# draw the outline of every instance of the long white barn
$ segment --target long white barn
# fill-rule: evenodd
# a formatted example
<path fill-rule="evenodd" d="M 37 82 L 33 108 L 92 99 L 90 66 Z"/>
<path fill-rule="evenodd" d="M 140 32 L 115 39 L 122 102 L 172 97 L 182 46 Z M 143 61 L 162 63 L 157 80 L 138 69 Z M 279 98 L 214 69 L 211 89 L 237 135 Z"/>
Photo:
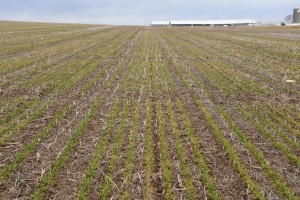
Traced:
<path fill-rule="evenodd" d="M 179 20 L 161 21 L 151 21 L 151 26 L 227 26 L 242 26 L 246 25 L 257 24 L 256 20 L 244 19 L 246 20 Z"/>
<path fill-rule="evenodd" d="M 252 24 L 256 24 L 257 22 L 254 20 L 247 19 L 245 20 L 170 20 L 170 25 L 173 26 L 222 26 L 226 25 L 231 26 L 239 26 Z"/>
<path fill-rule="evenodd" d="M 169 26 L 170 25 L 170 21 L 151 21 L 150 25 L 151 23 L 151 26 Z"/>

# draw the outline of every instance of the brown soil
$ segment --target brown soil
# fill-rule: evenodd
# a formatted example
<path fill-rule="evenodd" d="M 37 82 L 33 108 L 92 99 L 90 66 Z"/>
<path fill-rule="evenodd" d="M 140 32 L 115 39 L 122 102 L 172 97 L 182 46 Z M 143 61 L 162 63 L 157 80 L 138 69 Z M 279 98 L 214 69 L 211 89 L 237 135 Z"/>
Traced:
<path fill-rule="evenodd" d="M 68 39 L 46 44 L 51 50 L 50 58 L 58 64 L 46 66 L 47 60 L 43 61 L 45 51 L 39 52 L 41 39 L 30 48 L 23 45 L 33 40 L 35 36 L 23 42 L 13 43 L 14 47 L 20 46 L 19 51 L 0 55 L 8 59 L 13 55 L 23 58 L 23 53 L 33 56 L 37 54 L 36 63 L 0 75 L 1 83 L 11 80 L 15 77 L 16 81 L 0 89 L 0 100 L 6 101 L 0 108 L 0 120 L 27 102 L 37 99 L 43 105 L 48 105 L 44 112 L 25 127 L 17 131 L 0 149 L 0 199 L 30 199 L 31 195 L 38 189 L 45 174 L 49 173 L 75 132 L 76 128 L 88 114 L 97 97 L 103 97 L 99 107 L 85 128 L 64 162 L 42 194 L 44 199 L 73 199 L 77 197 L 96 149 L 103 137 L 108 118 L 117 99 L 120 99 L 120 106 L 111 130 L 108 134 L 108 140 L 87 194 L 86 199 L 103 199 L 100 195 L 112 162 L 111 157 L 115 146 L 123 109 L 126 101 L 131 101 L 122 138 L 122 147 L 116 156 L 111 181 L 110 199 L 121 199 L 127 190 L 130 199 L 144 199 L 146 195 L 146 135 L 146 101 L 151 99 L 152 107 L 151 114 L 153 162 L 151 175 L 151 196 L 155 199 L 166 199 L 163 158 L 163 147 L 159 131 L 156 103 L 161 103 L 165 125 L 165 137 L 171 174 L 171 189 L 174 199 L 188 199 L 189 195 L 182 177 L 183 169 L 177 150 L 170 115 L 167 110 L 167 101 L 171 102 L 178 125 L 179 139 L 185 150 L 187 167 L 191 176 L 190 179 L 196 191 L 197 199 L 210 199 L 209 191 L 197 162 L 192 143 L 189 138 L 183 117 L 176 103 L 177 99 L 182 102 L 197 139 L 198 144 L 206 165 L 221 199 L 256 199 L 217 136 L 210 122 L 195 100 L 200 100 L 225 138 L 233 148 L 250 177 L 267 199 L 282 199 L 286 198 L 274 184 L 253 154 L 249 150 L 219 112 L 218 108 L 222 108 L 246 136 L 256 149 L 262 152 L 268 165 L 286 182 L 288 187 L 295 191 L 295 196 L 300 198 L 300 172 L 298 167 L 258 129 L 250 121 L 243 117 L 235 106 L 236 102 L 252 105 L 256 102 L 263 106 L 275 104 L 283 108 L 286 102 L 289 106 L 285 113 L 294 123 L 290 129 L 297 129 L 300 116 L 290 111 L 299 108 L 299 84 L 279 86 L 280 80 L 275 79 L 285 72 L 272 66 L 284 67 L 289 61 L 291 65 L 289 73 L 296 70 L 295 66 L 299 61 L 294 60 L 298 55 L 294 52 L 282 58 L 286 51 L 272 50 L 271 46 L 275 44 L 290 44 L 292 39 L 298 41 L 295 36 L 300 30 L 295 28 L 267 27 L 259 29 L 254 27 L 235 28 L 197 28 L 112 27 L 103 29 L 102 36 L 93 31 L 95 27 L 87 26 L 87 34 L 80 38 L 80 31 Z M 57 69 L 66 64 L 74 62 L 73 58 L 80 59 L 76 66 L 62 70 L 52 82 L 61 81 L 80 71 L 80 64 L 90 60 L 102 62 L 92 72 L 88 74 L 66 92 L 53 92 L 48 90 L 52 83 L 50 70 Z M 3 179 L 3 170 L 17 159 L 17 155 L 44 129 L 61 109 L 69 104 L 69 110 L 56 124 L 29 154 Z M 136 101 L 140 101 L 139 117 L 131 177 L 126 177 L 125 168 L 127 164 L 129 145 L 132 140 L 132 127 Z M 55 49 L 74 41 L 78 44 L 86 39 L 89 43 L 72 51 L 65 48 L 62 55 L 55 54 Z M 50 76 L 39 86 L 25 89 L 20 87 L 45 74 Z M 94 79 L 101 69 L 107 69 L 84 95 L 79 95 L 85 84 Z M 276 140 L 286 144 L 293 154 L 299 160 L 300 152 L 282 139 L 278 134 L 269 130 Z M 16 124 L 16 128 L 41 108 L 31 109 L 34 104 L 21 113 L 27 116 Z M 127 72 L 131 73 L 127 82 L 133 84 L 133 91 L 129 83 L 124 92 L 120 90 Z M 176 70 L 174 63 L 179 67 L 191 88 L 187 88 Z M 174 82 L 175 92 L 169 90 L 171 83 L 167 82 L 164 89 L 164 81 L 168 80 L 166 68 Z M 0 125 L 1 129 L 10 123 L 19 120 L 19 114 Z M 223 91 L 211 81 L 219 82 L 218 77 L 226 83 Z M 236 84 L 246 80 L 255 86 L 259 85 L 261 90 L 254 91 L 252 85 Z M 235 69 L 240 76 L 229 77 L 226 73 Z M 83 54 L 99 49 L 98 54 L 88 57 Z M 208 95 L 200 89 L 193 77 L 203 85 Z M 126 41 L 117 42 L 125 33 L 129 33 Z M 120 70 L 113 82 L 109 82 L 118 68 Z M 248 55 L 261 54 L 262 61 Z M 31 35 L 32 27 L 27 30 L 23 28 L 24 34 Z M 22 97 L 21 101 L 7 100 L 13 97 Z M 108 50 L 114 43 L 117 51 Z M 268 41 L 263 46 L 258 45 L 261 40 Z M 279 130 L 287 131 L 283 125 L 279 125 Z M 265 126 L 255 115 L 253 119 Z M 36 36 L 42 37 L 44 33 L 35 32 Z M 264 69 L 260 69 L 257 65 L 264 63 Z M 148 89 L 148 74 L 150 78 L 150 92 Z M 8 135 L 13 134 L 12 129 L 4 133 Z M 141 79 L 143 85 L 138 89 L 138 84 Z M 155 80 L 158 84 L 158 91 L 155 90 Z M 250 39 L 256 40 L 252 43 L 247 43 Z M 222 68 L 229 70 L 222 74 Z M 292 138 L 293 134 L 289 132 L 288 137 Z M 272 65 L 268 71 L 267 64 Z M 136 75 L 132 69 L 137 69 Z M 274 123 L 273 118 L 267 118 Z M 5 50 L 9 51 L 8 45 Z"/>

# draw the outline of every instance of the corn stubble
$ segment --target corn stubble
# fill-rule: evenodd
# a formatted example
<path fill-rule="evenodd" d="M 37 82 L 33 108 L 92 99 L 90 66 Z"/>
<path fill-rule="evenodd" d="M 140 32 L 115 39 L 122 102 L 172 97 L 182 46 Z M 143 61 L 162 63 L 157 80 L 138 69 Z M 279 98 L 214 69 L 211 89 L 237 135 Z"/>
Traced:
<path fill-rule="evenodd" d="M 291 35 L 300 34 L 300 29 L 296 27 L 239 27 L 231 28 L 185 27 L 181 28 L 129 27 L 8 22 L 0 22 L 1 32 L 0 65 L 0 199 L 192 199 L 300 199 L 300 147 L 299 143 L 300 133 L 300 84 L 299 62 L 300 54 L 300 41 Z"/>

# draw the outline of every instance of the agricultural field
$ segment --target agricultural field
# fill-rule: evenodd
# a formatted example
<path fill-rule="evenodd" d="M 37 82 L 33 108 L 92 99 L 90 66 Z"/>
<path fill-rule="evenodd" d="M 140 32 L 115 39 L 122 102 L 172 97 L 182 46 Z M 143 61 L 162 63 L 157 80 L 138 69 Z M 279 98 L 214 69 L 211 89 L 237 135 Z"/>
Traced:
<path fill-rule="evenodd" d="M 216 199 L 300 199 L 300 27 L 179 27 L 152 27 L 108 26 L 10 22 L 2 21 L 0 27 L 0 199 Z"/>

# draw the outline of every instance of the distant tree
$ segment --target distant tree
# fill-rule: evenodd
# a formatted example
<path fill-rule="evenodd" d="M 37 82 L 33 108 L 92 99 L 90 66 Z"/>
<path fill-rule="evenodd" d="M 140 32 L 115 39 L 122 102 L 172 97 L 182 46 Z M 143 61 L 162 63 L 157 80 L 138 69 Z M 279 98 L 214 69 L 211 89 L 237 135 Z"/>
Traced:
<path fill-rule="evenodd" d="M 293 18 L 293 15 L 288 15 L 283 19 L 287 22 L 291 22 Z"/>

